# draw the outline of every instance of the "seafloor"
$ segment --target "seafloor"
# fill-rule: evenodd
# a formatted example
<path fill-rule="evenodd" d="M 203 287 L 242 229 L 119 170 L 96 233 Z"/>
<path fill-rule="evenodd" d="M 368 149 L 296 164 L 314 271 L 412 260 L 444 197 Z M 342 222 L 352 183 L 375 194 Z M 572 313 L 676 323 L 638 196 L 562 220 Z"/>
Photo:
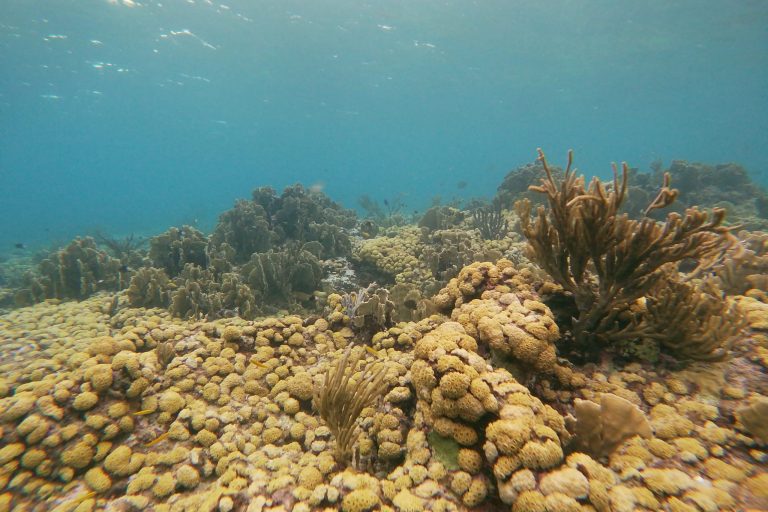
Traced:
<path fill-rule="evenodd" d="M 480 321 L 470 312 L 400 324 L 374 337 L 368 359 L 385 362 L 389 371 L 384 402 L 363 411 L 357 458 L 345 469 L 336 462 L 329 430 L 313 411 L 310 400 L 326 360 L 356 341 L 347 319 L 338 309 L 316 319 L 285 316 L 253 321 L 226 319 L 213 322 L 177 320 L 161 309 L 126 308 L 109 317 L 113 296 L 102 294 L 80 302 L 50 301 L 10 312 L 0 317 L 0 384 L 2 433 L 0 510 L 88 511 L 93 510 L 348 510 L 510 510 L 498 497 L 504 494 L 513 511 L 662 510 L 680 511 L 761 510 L 768 508 L 768 480 L 764 448 L 734 420 L 734 411 L 752 395 L 766 392 L 765 369 L 768 364 L 768 305 L 751 298 L 743 299 L 749 310 L 750 333 L 738 341 L 738 355 L 724 363 L 697 363 L 672 372 L 634 363 L 621 368 L 593 366 L 575 372 L 573 389 L 532 394 L 504 371 L 495 369 L 472 351 L 485 340 L 465 333 Z M 485 453 L 470 449 L 445 454 L 432 443 L 424 418 L 433 414 L 416 389 L 426 377 L 413 374 L 415 360 L 439 373 L 446 364 L 472 375 L 472 391 L 482 389 L 532 422 L 535 432 L 482 433 L 489 420 L 478 420 L 465 445 L 476 446 L 477 437 L 489 437 L 501 451 L 528 449 L 527 458 L 501 457 L 489 468 Z M 563 418 L 554 410 L 577 397 L 593 399 L 602 392 L 623 397 L 644 411 L 654 432 L 650 438 L 632 437 L 603 459 L 578 452 L 563 452 L 558 434 Z M 526 307 L 502 284 L 483 293 L 481 303 Z M 164 369 L 152 348 L 165 341 L 173 341 L 176 356 Z M 391 463 L 369 461 L 371 439 L 397 455 Z M 506 280 L 514 279 L 513 267 L 507 267 Z M 632 422 L 626 415 L 610 421 Z"/>
<path fill-rule="evenodd" d="M 444 220 L 353 236 L 353 245 L 326 244 L 382 270 L 409 291 L 393 303 L 379 290 L 316 294 L 323 303 L 304 313 L 263 315 L 258 310 L 221 309 L 222 289 L 238 276 L 210 278 L 192 263 L 197 245 L 208 243 L 190 230 L 157 237 L 153 247 L 184 246 L 174 262 L 150 248 L 155 274 L 136 272 L 130 286 L 118 278 L 119 291 L 98 290 L 79 300 L 65 297 L 67 275 L 79 268 L 73 293 L 111 281 L 81 272 L 90 258 L 104 266 L 111 260 L 80 240 L 48 259 L 16 298 L 37 303 L 0 314 L 0 510 L 61 512 L 120 511 L 397 511 L 510 510 L 514 512 L 643 511 L 699 512 L 768 510 L 768 378 L 768 305 L 760 250 L 753 250 L 748 282 L 738 276 L 747 264 L 723 265 L 718 279 L 739 289 L 726 298 L 703 285 L 661 281 L 662 295 L 643 301 L 631 299 L 602 336 L 616 340 L 635 327 L 653 342 L 589 352 L 568 329 L 578 324 L 563 288 L 523 256 L 525 243 L 500 216 L 495 218 L 502 235 L 464 239 L 467 217 L 444 229 Z M 465 249 L 499 257 L 459 265 L 444 282 L 426 264 L 429 243 L 454 256 Z M 226 267 L 264 273 L 284 253 L 255 253 L 249 245 L 242 260 Z M 693 312 L 670 300 L 686 317 L 653 310 L 668 286 L 699 305 Z M 705 322 L 674 343 L 664 339 L 682 331 L 680 325 L 649 326 L 653 316 Z M 731 230 L 704 223 L 702 243 L 735 243 Z M 340 259 L 327 258 L 325 282 L 343 283 L 351 275 Z M 311 270 L 315 256 L 294 251 L 293 262 Z M 253 304 L 251 287 L 239 285 L 238 305 Z M 440 285 L 428 294 L 417 283 L 426 276 Z M 307 303 L 314 297 L 297 293 L 278 297 Z M 587 277 L 581 290 L 597 289 L 598 277 Z M 275 284 L 250 279 L 265 295 Z M 392 321 L 395 306 L 414 319 Z M 686 244 L 680 260 L 703 252 Z M 242 201 L 238 211 L 265 213 Z M 135 306 L 154 299 L 166 307 Z M 634 324 L 634 314 L 645 315 L 645 324 Z M 603 189 L 591 192 L 610 203 Z M 46 282 L 44 272 L 63 279 Z M 661 229 L 645 219 L 646 230 Z"/>

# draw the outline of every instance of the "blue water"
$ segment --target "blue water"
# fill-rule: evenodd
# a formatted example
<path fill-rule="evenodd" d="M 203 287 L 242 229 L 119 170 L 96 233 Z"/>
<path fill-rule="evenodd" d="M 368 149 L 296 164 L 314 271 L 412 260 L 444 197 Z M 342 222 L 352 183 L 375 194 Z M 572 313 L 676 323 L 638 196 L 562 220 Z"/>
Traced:
<path fill-rule="evenodd" d="M 491 196 L 508 170 L 534 159 L 536 146 L 544 146 L 553 162 L 562 162 L 567 148 L 575 148 L 578 167 L 588 174 L 605 175 L 614 159 L 645 169 L 655 159 L 743 163 L 758 181 L 768 181 L 768 2 L 712 0 L 478 1 L 459 0 L 343 1 L 238 0 L 225 2 L 188 1 L 4 0 L 0 6 L 0 249 L 20 241 L 32 245 L 64 240 L 97 228 L 117 234 L 155 233 L 186 222 L 210 229 L 219 213 L 257 186 L 269 185 L 279 190 L 294 182 L 322 186 L 331 197 L 352 208 L 364 192 L 377 199 L 401 197 L 410 209 L 424 208 L 434 196 Z"/>

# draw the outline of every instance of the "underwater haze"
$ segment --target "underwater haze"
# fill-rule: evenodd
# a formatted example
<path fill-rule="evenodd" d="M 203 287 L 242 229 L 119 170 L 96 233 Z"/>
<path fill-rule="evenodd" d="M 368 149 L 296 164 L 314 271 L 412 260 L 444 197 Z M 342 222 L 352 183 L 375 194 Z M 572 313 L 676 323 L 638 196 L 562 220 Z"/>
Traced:
<path fill-rule="evenodd" d="M 209 230 L 219 213 L 258 186 L 316 185 L 348 208 L 364 193 L 379 200 L 401 197 L 409 209 L 425 209 L 434 198 L 491 196 L 508 170 L 535 159 L 537 146 L 545 148 L 554 163 L 563 163 L 567 148 L 574 148 L 577 166 L 587 175 L 610 173 L 610 162 L 624 160 L 644 170 L 655 160 L 683 159 L 708 163 L 739 162 L 765 184 L 768 156 L 768 2 L 711 0 L 593 1 L 341 1 L 234 0 L 223 3 L 207 1 L 3 0 L 0 10 L 0 246 L 58 244 L 96 229 L 116 234 L 156 234 L 171 225 L 192 224 Z"/>

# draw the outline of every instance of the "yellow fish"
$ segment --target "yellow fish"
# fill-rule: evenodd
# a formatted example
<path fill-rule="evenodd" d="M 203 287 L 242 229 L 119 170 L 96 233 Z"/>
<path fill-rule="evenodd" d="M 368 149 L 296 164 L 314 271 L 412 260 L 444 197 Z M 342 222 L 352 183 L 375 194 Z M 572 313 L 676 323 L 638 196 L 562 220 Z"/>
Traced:
<path fill-rule="evenodd" d="M 143 410 L 133 413 L 134 416 L 142 416 L 150 414 L 156 411 L 152 410 L 153 409 L 145 409 L 147 410 Z"/>
<path fill-rule="evenodd" d="M 82 502 L 86 500 L 94 497 L 97 493 L 95 491 L 91 491 L 87 493 L 74 499 L 75 502 L 78 503 Z"/>
<path fill-rule="evenodd" d="M 365 346 L 365 348 L 368 353 L 377 357 L 380 357 L 379 353 L 369 346 Z"/>
<path fill-rule="evenodd" d="M 154 440 L 150 441 L 143 446 L 147 447 L 150 447 L 161 442 L 168 437 L 169 433 L 169 431 L 168 431 L 161 434 L 156 438 Z"/>

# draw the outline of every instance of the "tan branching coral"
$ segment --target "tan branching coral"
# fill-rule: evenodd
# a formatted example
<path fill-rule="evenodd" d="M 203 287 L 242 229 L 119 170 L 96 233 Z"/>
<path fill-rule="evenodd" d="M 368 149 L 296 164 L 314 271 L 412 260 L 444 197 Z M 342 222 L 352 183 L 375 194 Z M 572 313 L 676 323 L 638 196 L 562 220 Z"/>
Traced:
<path fill-rule="evenodd" d="M 719 361 L 726 358 L 732 340 L 747 325 L 746 318 L 734 300 L 724 298 L 715 283 L 707 279 L 694 285 L 672 280 L 661 286 L 647 298 L 644 319 L 646 337 L 657 338 L 662 346 L 679 358 L 710 361 Z"/>
<path fill-rule="evenodd" d="M 603 393 L 600 399 L 600 404 L 587 400 L 576 399 L 574 405 L 575 418 L 570 418 L 569 425 L 574 435 L 572 442 L 576 449 L 587 453 L 595 457 L 600 457 L 609 455 L 624 441 L 636 435 L 646 438 L 652 438 L 652 429 L 644 413 L 632 403 L 618 396 L 608 393 Z"/>
<path fill-rule="evenodd" d="M 728 256 L 716 270 L 716 274 L 720 282 L 721 287 L 727 294 L 745 294 L 751 289 L 756 289 L 764 292 L 768 290 L 768 282 L 765 277 L 768 273 L 768 234 L 761 232 L 740 231 L 738 235 L 740 243 L 731 249 Z"/>
<path fill-rule="evenodd" d="M 530 189 L 547 195 L 549 209 L 540 206 L 532 222 L 530 201 L 518 202 L 517 207 L 524 233 L 529 242 L 533 258 L 555 281 L 572 294 L 579 312 L 573 326 L 574 338 L 585 344 L 593 340 L 607 342 L 633 338 L 636 334 L 620 328 L 634 302 L 646 295 L 663 279 L 667 271 L 685 260 L 694 260 L 697 264 L 694 274 L 709 268 L 720 260 L 735 240 L 727 227 L 722 226 L 725 211 L 716 207 L 711 214 L 692 208 L 683 215 L 671 212 L 663 224 L 648 218 L 634 220 L 618 212 L 626 196 L 628 165 L 623 164 L 621 180 L 615 167 L 612 187 L 607 187 L 596 177 L 586 187 L 584 176 L 577 176 L 572 169 L 572 152 L 562 182 L 555 181 L 543 152 L 539 149 L 539 158 L 547 174 L 541 185 Z M 670 189 L 667 177 L 661 191 L 646 209 L 646 213 L 670 204 L 676 198 L 676 190 Z"/>
<path fill-rule="evenodd" d="M 387 371 L 385 363 L 376 363 L 365 366 L 361 372 L 355 370 L 365 354 L 364 350 L 353 351 L 351 344 L 343 354 L 327 371 L 322 385 L 315 392 L 313 399 L 314 406 L 331 431 L 336 441 L 336 458 L 339 463 L 347 463 L 350 459 L 355 444 L 359 435 L 357 428 L 357 421 L 363 409 L 371 406 L 388 391 L 385 381 Z"/>

